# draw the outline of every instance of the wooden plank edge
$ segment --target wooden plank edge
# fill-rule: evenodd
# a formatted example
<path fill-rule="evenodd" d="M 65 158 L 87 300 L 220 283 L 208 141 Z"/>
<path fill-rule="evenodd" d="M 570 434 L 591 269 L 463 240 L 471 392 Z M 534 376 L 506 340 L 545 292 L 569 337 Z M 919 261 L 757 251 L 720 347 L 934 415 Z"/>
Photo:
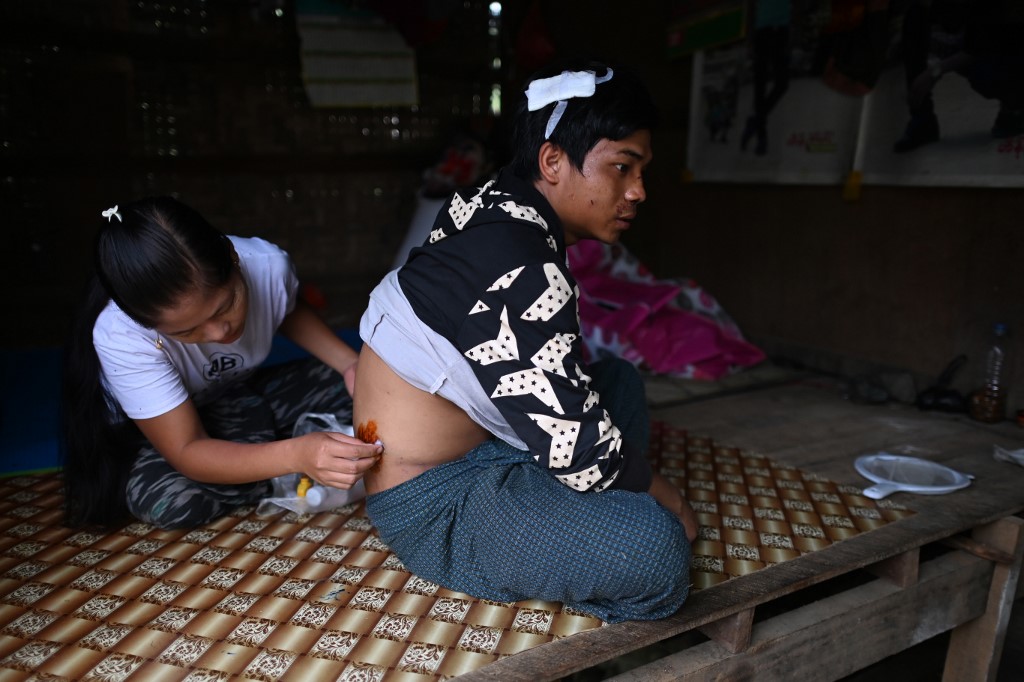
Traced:
<path fill-rule="evenodd" d="M 910 588 L 900 588 L 884 580 L 876 580 L 754 625 L 751 645 L 742 653 L 732 654 L 715 642 L 704 643 L 610 678 L 616 682 L 646 682 L 719 679 L 734 681 L 755 679 L 759 682 L 800 679 L 829 680 L 838 679 L 977 617 L 985 611 L 992 571 L 992 563 L 961 553 L 953 553 L 922 564 L 919 582 Z"/>
<path fill-rule="evenodd" d="M 862 559 L 851 545 L 868 535 L 889 534 L 899 552 L 915 551 L 921 544 L 943 539 L 935 532 L 921 537 L 917 531 L 904 530 L 901 523 L 894 522 L 865 534 L 857 535 L 817 552 L 810 553 L 775 566 L 783 577 L 766 581 L 768 571 L 760 571 L 732 579 L 720 585 L 693 593 L 680 612 L 660 621 L 633 621 L 614 624 L 578 633 L 498 660 L 481 668 L 460 675 L 458 680 L 468 682 L 536 682 L 547 679 L 554 680 L 705 625 L 717 619 L 711 613 L 736 613 L 873 564 Z"/>
<path fill-rule="evenodd" d="M 1005 564 L 1011 564 L 1015 559 L 1011 553 L 1002 551 L 987 544 L 979 542 L 973 539 L 962 536 L 950 536 L 939 543 L 951 548 L 969 552 L 981 558 L 992 561 Z"/>

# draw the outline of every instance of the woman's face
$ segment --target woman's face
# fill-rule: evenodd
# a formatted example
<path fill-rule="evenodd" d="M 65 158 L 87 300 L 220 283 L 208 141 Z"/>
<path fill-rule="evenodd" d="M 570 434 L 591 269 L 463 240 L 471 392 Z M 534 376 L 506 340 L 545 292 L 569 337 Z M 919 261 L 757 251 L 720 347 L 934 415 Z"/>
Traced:
<path fill-rule="evenodd" d="M 155 330 L 161 335 L 183 343 L 212 343 L 229 344 L 238 340 L 244 331 L 248 305 L 248 288 L 240 270 L 236 267 L 230 279 L 225 286 L 210 290 L 196 291 L 186 294 L 174 305 L 164 310 L 160 315 Z"/>

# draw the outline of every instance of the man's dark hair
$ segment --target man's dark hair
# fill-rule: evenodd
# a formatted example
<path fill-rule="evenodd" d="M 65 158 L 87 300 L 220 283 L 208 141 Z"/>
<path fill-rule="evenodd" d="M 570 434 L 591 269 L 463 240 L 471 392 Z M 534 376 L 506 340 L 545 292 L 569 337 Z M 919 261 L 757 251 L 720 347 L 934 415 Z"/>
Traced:
<path fill-rule="evenodd" d="M 593 95 L 585 98 L 579 97 L 568 99 L 566 110 L 548 139 L 564 151 L 576 169 L 580 171 L 587 155 L 601 139 L 620 140 L 639 130 L 653 130 L 657 123 L 657 112 L 649 92 L 638 76 L 624 67 L 587 60 L 573 60 L 547 66 L 533 75 L 527 83 L 557 75 L 565 71 L 591 71 L 600 79 L 610 68 L 614 71 L 610 80 L 597 84 Z M 529 111 L 525 94 L 515 109 L 511 145 L 512 159 L 509 165 L 515 175 L 530 181 L 539 178 L 538 153 L 544 142 L 547 123 L 557 103 L 551 103 L 535 111 Z"/>

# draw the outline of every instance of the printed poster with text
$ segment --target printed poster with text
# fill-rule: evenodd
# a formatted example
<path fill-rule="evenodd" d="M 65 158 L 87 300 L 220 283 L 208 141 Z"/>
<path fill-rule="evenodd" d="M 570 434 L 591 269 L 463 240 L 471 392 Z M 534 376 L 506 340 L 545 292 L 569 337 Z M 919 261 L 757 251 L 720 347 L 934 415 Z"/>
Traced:
<path fill-rule="evenodd" d="M 843 184 L 856 171 L 864 184 L 1008 187 L 1024 187 L 1024 53 L 1019 46 L 1024 30 L 1024 3 L 992 5 L 940 2 L 898 8 L 885 3 L 861 7 L 859 3 L 837 2 L 796 6 L 785 0 L 757 0 L 746 18 L 745 31 L 728 45 L 694 53 L 687 166 L 695 181 L 826 184 Z"/>
<path fill-rule="evenodd" d="M 904 69 L 901 65 L 886 69 L 873 92 L 865 98 L 863 136 L 860 142 L 859 164 L 864 184 L 997 187 L 1024 187 L 1024 133 L 995 138 L 992 130 L 999 115 L 1000 105 L 997 100 L 984 98 L 972 89 L 967 79 L 956 73 L 945 74 L 933 89 L 934 110 L 939 129 L 938 140 L 899 154 L 893 151 L 894 144 L 902 135 L 908 120 Z"/>
<path fill-rule="evenodd" d="M 820 78 L 790 76 L 785 91 L 775 102 L 769 115 L 754 123 L 754 83 L 747 44 L 741 44 L 695 54 L 689 142 L 688 165 L 695 181 L 713 181 L 821 184 L 840 184 L 844 182 L 853 164 L 863 98 L 839 93 L 829 88 Z"/>

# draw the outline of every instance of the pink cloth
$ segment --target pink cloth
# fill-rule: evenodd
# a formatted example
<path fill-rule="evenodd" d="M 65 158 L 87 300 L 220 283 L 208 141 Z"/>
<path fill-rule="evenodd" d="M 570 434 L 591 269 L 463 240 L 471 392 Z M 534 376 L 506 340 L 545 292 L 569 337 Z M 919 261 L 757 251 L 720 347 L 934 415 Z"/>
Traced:
<path fill-rule="evenodd" d="M 761 350 L 744 339 L 738 327 L 712 296 L 692 281 L 657 280 L 640 262 L 621 245 L 611 246 L 587 239 L 567 249 L 569 266 L 580 287 L 579 306 L 584 347 L 590 360 L 595 360 L 607 355 L 615 355 L 651 372 L 697 379 L 713 380 L 762 361 L 765 356 Z"/>

